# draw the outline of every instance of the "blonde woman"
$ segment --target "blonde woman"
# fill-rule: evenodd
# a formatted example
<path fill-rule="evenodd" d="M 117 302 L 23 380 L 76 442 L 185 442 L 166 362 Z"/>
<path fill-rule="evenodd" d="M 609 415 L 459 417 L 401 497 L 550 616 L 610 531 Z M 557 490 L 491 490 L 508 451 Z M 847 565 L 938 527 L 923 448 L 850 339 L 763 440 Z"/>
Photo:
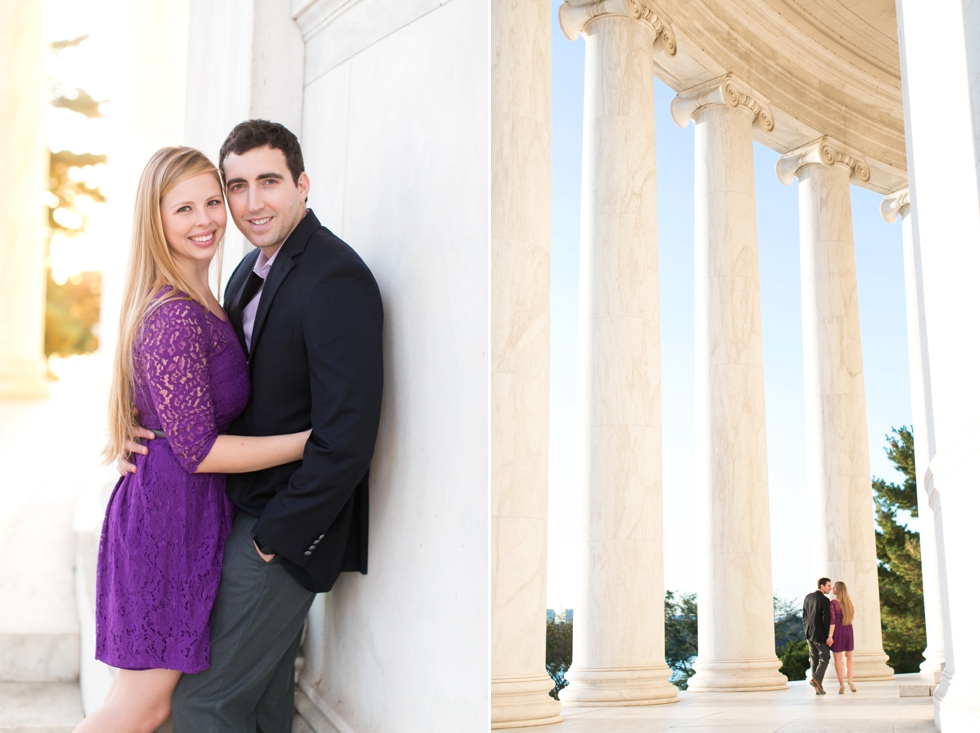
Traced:
<path fill-rule="evenodd" d="M 106 457 L 112 460 L 125 451 L 125 442 L 136 431 L 135 407 L 142 425 L 157 434 L 144 455 L 133 454 L 137 470 L 119 479 L 107 508 L 98 557 L 96 627 L 96 658 L 118 669 L 105 702 L 76 728 L 76 733 L 153 731 L 169 716 L 172 693 L 182 673 L 197 673 L 209 668 L 210 642 L 208 622 L 220 577 L 225 542 L 236 510 L 225 494 L 225 473 L 250 472 L 301 459 L 309 432 L 263 437 L 221 435 L 250 399 L 248 368 L 241 344 L 209 287 L 208 270 L 225 232 L 227 213 L 218 174 L 212 163 L 198 150 L 178 146 L 155 152 L 142 174 L 136 198 L 133 234 L 110 401 L 110 426 Z"/>
<path fill-rule="evenodd" d="M 835 597 L 831 602 L 831 620 L 829 645 L 833 651 L 836 673 L 839 683 L 839 694 L 844 694 L 844 685 L 843 664 L 846 657 L 847 684 L 852 692 L 856 692 L 856 688 L 853 682 L 852 659 L 852 652 L 854 648 L 854 638 L 852 624 L 854 613 L 854 607 L 844 582 L 838 581 L 833 584 L 833 592 Z"/>

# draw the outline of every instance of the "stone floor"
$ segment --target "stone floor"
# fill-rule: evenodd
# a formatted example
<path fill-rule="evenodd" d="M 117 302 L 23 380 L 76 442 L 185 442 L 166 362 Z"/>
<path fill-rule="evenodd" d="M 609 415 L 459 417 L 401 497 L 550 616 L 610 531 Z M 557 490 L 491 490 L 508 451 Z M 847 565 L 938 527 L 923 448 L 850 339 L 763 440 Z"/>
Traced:
<path fill-rule="evenodd" d="M 837 694 L 836 680 L 828 678 L 828 695 L 818 697 L 806 682 L 792 682 L 785 691 L 750 693 L 700 694 L 681 692 L 679 703 L 659 706 L 602 708 L 568 707 L 563 708 L 564 722 L 552 725 L 511 729 L 531 733 L 655 733 L 661 731 L 674 731 L 681 733 L 864 733 L 890 732 L 899 733 L 934 733 L 932 697 L 898 698 L 898 683 L 917 676 L 903 675 L 890 682 L 863 682 L 856 693 Z"/>

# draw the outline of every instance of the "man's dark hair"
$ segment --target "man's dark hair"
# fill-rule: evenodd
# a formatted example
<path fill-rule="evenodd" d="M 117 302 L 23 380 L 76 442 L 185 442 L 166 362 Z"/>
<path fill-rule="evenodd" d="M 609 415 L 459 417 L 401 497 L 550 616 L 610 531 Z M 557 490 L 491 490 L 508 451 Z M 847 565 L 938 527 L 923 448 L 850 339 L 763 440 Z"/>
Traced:
<path fill-rule="evenodd" d="M 823 577 L 818 580 L 818 589 L 822 587 L 823 585 L 828 584 L 831 582 L 830 578 Z"/>
<path fill-rule="evenodd" d="M 295 135 L 281 124 L 261 119 L 253 119 L 240 123 L 233 128 L 219 150 L 219 167 L 223 180 L 226 180 L 223 164 L 229 154 L 241 155 L 248 151 L 266 146 L 279 150 L 284 154 L 286 162 L 295 184 L 298 184 L 299 175 L 305 170 L 300 144 Z"/>

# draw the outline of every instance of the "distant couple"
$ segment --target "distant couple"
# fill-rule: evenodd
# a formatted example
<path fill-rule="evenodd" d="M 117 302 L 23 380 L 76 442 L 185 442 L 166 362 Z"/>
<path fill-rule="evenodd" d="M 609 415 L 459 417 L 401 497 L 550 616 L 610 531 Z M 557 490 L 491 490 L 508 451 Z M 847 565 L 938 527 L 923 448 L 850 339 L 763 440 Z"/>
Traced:
<path fill-rule="evenodd" d="M 175 733 L 289 733 L 292 729 L 295 661 L 305 618 L 316 593 L 330 590 L 341 571 L 367 571 L 368 471 L 378 431 L 382 389 L 382 301 L 372 273 L 352 249 L 323 226 L 305 205 L 310 186 L 297 138 L 280 124 L 252 119 L 235 126 L 220 149 L 217 168 L 199 151 L 185 147 L 163 148 L 151 157 L 139 182 L 110 402 L 108 456 L 124 472 L 108 503 L 99 547 L 96 619 L 96 658 L 118 669 L 105 702 L 76 728 L 76 733 L 154 731 L 173 712 Z M 226 204 L 237 227 L 257 249 L 246 255 L 229 280 L 222 309 L 209 285 L 209 266 L 222 241 L 227 221 Z"/>
<path fill-rule="evenodd" d="M 839 685 L 839 694 L 844 694 L 844 664 L 846 660 L 847 685 L 853 693 L 857 691 L 853 681 L 852 654 L 854 647 L 854 638 L 852 626 L 854 607 L 844 583 L 840 581 L 832 584 L 828 577 L 818 579 L 818 589 L 805 597 L 803 607 L 803 620 L 805 633 L 808 644 L 811 666 L 811 684 L 815 689 L 817 695 L 825 695 L 823 681 L 832 650 L 834 655 L 835 667 Z M 832 590 L 835 598 L 829 601 L 827 594 Z"/>

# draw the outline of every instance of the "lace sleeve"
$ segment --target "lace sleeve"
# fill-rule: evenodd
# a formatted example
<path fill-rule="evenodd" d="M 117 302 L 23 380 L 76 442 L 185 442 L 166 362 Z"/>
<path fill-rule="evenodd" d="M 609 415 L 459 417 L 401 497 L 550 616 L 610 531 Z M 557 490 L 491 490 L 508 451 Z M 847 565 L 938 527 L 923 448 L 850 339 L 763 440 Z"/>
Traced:
<path fill-rule="evenodd" d="M 141 343 L 140 366 L 145 376 L 147 388 L 161 422 L 163 431 L 176 458 L 187 473 L 193 473 L 210 451 L 217 437 L 209 372 L 210 338 L 204 314 L 198 304 L 185 300 L 175 300 L 159 306 L 145 320 Z"/>
<path fill-rule="evenodd" d="M 830 608 L 831 624 L 836 625 L 840 625 L 843 616 L 840 604 L 836 599 L 831 601 Z"/>

